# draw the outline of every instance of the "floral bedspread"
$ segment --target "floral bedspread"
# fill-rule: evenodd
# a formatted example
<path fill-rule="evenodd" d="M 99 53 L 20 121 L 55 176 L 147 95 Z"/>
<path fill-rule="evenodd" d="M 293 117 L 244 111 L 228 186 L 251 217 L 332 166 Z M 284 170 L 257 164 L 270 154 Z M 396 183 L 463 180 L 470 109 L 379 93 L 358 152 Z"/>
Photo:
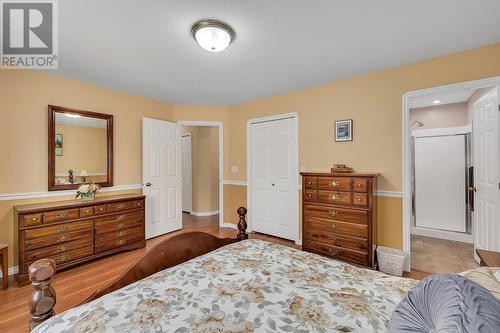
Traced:
<path fill-rule="evenodd" d="M 259 240 L 247 240 L 229 245 L 175 267 L 157 273 L 87 304 L 69 310 L 52 318 L 34 329 L 35 333 L 50 332 L 189 332 L 231 333 L 260 332 L 381 332 L 385 331 L 392 312 L 408 290 L 415 286 L 415 280 L 390 276 L 382 273 L 359 268 L 313 254 Z"/>

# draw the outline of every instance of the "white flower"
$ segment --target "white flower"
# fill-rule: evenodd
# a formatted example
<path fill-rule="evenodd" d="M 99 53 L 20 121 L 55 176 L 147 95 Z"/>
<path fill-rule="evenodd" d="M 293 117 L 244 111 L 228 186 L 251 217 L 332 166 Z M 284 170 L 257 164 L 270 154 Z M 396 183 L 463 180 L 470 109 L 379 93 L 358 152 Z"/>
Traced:
<path fill-rule="evenodd" d="M 84 184 L 82 185 L 78 188 L 77 192 L 82 193 L 89 193 L 91 190 L 91 186 L 88 184 Z"/>

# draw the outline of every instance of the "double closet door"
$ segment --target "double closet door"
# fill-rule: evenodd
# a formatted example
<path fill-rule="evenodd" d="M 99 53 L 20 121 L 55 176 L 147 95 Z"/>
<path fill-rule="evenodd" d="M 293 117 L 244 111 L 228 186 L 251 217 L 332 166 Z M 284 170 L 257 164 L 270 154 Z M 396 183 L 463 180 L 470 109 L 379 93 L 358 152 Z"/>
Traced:
<path fill-rule="evenodd" d="M 297 119 L 293 117 L 283 119 L 252 123 L 249 124 L 250 172 L 251 176 L 249 194 L 251 198 L 251 219 L 252 231 L 258 232 L 292 240 L 298 240 L 298 146 Z"/>

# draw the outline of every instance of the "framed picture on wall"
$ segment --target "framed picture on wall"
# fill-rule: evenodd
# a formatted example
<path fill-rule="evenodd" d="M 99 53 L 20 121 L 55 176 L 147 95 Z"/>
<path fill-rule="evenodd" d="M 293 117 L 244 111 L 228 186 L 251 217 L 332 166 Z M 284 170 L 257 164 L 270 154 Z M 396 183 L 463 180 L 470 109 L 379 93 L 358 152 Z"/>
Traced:
<path fill-rule="evenodd" d="M 55 134 L 55 156 L 62 156 L 63 143 L 62 134 Z"/>
<path fill-rule="evenodd" d="M 353 122 L 352 118 L 347 120 L 343 120 L 335 121 L 335 129 L 334 138 L 336 142 L 340 142 L 351 141 L 353 140 Z"/>

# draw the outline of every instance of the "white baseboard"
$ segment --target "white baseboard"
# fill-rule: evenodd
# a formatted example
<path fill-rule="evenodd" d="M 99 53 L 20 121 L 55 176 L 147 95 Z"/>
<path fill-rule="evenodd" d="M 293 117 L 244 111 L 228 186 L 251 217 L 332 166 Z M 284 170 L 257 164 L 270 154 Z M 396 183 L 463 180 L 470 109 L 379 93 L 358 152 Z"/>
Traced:
<path fill-rule="evenodd" d="M 13 275 L 18 273 L 18 266 L 12 266 L 14 267 L 9 267 L 8 270 L 8 276 Z M 4 277 L 3 276 L 2 272 L 0 270 L 0 278 Z"/>
<path fill-rule="evenodd" d="M 192 210 L 191 215 L 201 217 L 207 216 L 211 216 L 219 214 L 219 210 L 215 210 L 217 211 L 211 211 L 199 212 L 193 211 Z"/>
<path fill-rule="evenodd" d="M 469 243 L 473 243 L 473 239 L 472 235 L 456 232 L 432 229 L 415 227 L 411 227 L 411 234 L 414 235 L 436 238 L 449 240 L 462 242 Z"/>
<path fill-rule="evenodd" d="M 298 239 L 296 239 L 295 242 L 296 245 L 302 245 L 302 239 L 300 238 Z"/>

